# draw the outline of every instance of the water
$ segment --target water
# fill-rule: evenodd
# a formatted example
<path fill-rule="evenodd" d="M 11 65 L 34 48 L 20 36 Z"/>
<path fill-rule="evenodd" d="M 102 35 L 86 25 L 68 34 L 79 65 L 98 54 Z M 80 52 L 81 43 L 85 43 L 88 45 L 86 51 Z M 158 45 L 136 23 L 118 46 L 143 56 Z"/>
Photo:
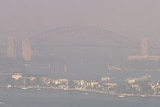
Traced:
<path fill-rule="evenodd" d="M 159 81 L 159 77 L 160 73 L 159 71 L 108 71 L 107 68 L 110 63 L 118 64 L 116 63 L 118 62 L 107 61 L 107 59 L 92 60 L 94 59 L 86 60 L 88 59 L 84 60 L 86 61 L 78 59 L 75 61 L 68 60 L 71 62 L 62 63 L 60 62 L 54 62 L 47 64 L 46 63 L 37 65 L 30 65 L 25 69 L 30 73 L 36 75 L 44 75 L 50 78 L 61 78 L 74 79 L 78 79 L 93 80 L 100 80 L 102 76 L 103 77 L 107 76 L 111 77 L 112 81 L 117 82 L 126 82 L 124 81 L 128 78 L 137 78 L 145 75 L 147 74 L 152 76 L 151 80 L 155 81 Z M 65 73 L 64 68 L 65 64 L 67 66 L 67 70 Z M 141 64 L 142 66 L 144 65 L 142 64 Z M 127 64 L 126 65 L 127 67 Z"/>
<path fill-rule="evenodd" d="M 83 92 L 75 91 L 71 91 L 51 90 L 39 90 L 41 91 L 35 90 L 25 90 L 11 89 L 13 90 L 0 89 L 0 107 L 152 107 L 150 106 L 159 107 L 160 104 L 159 99 L 160 98 L 150 98 L 132 97 L 128 97 L 120 98 L 116 96 L 107 95 L 103 94 L 95 93 L 88 93 L 87 95 Z"/>

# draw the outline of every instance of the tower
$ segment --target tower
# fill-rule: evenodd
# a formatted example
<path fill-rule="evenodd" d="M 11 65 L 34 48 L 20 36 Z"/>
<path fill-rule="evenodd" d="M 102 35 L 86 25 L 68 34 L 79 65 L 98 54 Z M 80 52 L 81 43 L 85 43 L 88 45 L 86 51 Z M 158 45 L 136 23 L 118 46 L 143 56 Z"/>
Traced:
<path fill-rule="evenodd" d="M 149 56 L 149 38 L 144 38 L 142 39 L 141 50 L 141 55 L 144 56 Z"/>
<path fill-rule="evenodd" d="M 12 36 L 8 37 L 7 50 L 7 56 L 10 58 L 15 58 L 16 56 L 15 42 L 16 38 Z"/>
<path fill-rule="evenodd" d="M 28 39 L 26 39 L 22 41 L 22 57 L 23 57 L 25 61 L 31 61 L 32 55 L 31 43 L 30 42 Z"/>

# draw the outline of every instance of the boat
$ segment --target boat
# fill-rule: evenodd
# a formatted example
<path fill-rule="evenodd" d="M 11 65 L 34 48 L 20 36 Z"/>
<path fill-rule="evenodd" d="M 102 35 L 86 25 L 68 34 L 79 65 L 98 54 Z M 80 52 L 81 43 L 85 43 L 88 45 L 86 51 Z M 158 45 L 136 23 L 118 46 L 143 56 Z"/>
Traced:
<path fill-rule="evenodd" d="M 120 98 L 124 98 L 126 96 L 122 95 L 117 96 Z"/>
<path fill-rule="evenodd" d="M 85 94 L 86 95 L 88 95 L 87 91 Z"/>
<path fill-rule="evenodd" d="M 27 90 L 29 88 L 25 87 L 20 88 L 23 90 Z"/>

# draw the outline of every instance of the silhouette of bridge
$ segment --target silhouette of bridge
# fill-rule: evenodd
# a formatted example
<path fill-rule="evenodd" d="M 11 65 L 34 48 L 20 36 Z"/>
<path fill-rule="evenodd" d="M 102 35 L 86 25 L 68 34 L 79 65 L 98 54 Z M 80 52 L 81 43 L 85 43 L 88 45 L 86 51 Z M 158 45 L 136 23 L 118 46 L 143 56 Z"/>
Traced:
<path fill-rule="evenodd" d="M 129 38 L 123 35 L 120 35 L 111 31 L 104 29 L 93 27 L 71 26 L 73 27 L 61 27 L 46 31 L 31 37 L 30 39 L 32 42 L 33 46 L 107 46 L 120 47 L 124 47 L 128 48 L 131 47 L 135 47 L 139 46 L 137 43 Z"/>

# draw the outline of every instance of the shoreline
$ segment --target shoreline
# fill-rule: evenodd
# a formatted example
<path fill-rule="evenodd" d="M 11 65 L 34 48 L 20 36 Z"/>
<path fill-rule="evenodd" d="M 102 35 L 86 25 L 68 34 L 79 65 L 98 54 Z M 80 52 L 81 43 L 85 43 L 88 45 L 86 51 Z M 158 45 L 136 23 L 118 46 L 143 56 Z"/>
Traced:
<path fill-rule="evenodd" d="M 54 87 L 20 87 L 22 86 L 18 87 L 11 87 L 7 88 L 9 87 L 0 86 L 0 89 L 10 90 L 15 89 L 20 89 L 25 91 L 33 89 L 37 89 L 35 90 L 40 91 L 44 89 L 45 89 L 49 90 L 47 89 L 55 90 L 70 91 L 75 91 L 84 92 L 87 96 L 89 92 L 90 93 L 96 93 L 103 94 L 107 95 L 116 96 L 120 98 L 129 97 L 133 97 L 148 98 L 160 98 L 160 95 L 150 95 L 138 94 L 140 95 L 136 94 L 132 94 L 122 93 L 123 94 L 115 93 L 111 93 L 99 90 L 93 90 L 85 89 L 81 89 L 67 88 L 62 89 Z"/>

